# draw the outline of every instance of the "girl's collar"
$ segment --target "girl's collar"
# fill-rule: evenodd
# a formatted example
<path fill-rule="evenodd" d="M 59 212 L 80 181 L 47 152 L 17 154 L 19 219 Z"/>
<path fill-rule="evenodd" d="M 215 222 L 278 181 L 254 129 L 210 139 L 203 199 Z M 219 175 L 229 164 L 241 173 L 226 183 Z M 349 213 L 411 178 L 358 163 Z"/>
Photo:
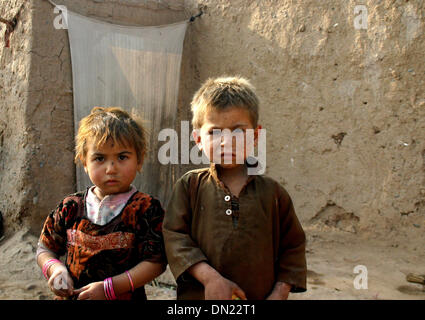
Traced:
<path fill-rule="evenodd" d="M 87 193 L 87 197 L 89 201 L 94 201 L 98 203 L 103 203 L 107 202 L 110 203 L 125 202 L 138 190 L 132 185 L 130 185 L 130 190 L 124 193 L 114 194 L 108 195 L 106 196 L 101 200 L 98 198 L 94 191 L 96 187 L 97 186 L 93 186 L 89 188 Z"/>

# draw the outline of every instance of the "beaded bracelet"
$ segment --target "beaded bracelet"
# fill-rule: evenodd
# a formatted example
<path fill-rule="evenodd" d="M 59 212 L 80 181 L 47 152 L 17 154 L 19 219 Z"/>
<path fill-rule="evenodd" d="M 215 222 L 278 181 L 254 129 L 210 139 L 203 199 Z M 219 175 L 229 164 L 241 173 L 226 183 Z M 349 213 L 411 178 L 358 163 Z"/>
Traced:
<path fill-rule="evenodd" d="M 47 280 L 48 278 L 48 277 L 47 273 L 51 265 L 53 265 L 55 263 L 61 263 L 61 261 L 57 259 L 51 259 L 49 260 L 44 264 L 42 269 L 43 275 L 44 275 Z"/>
<path fill-rule="evenodd" d="M 130 274 L 129 271 L 125 271 L 127 275 L 131 285 L 131 291 L 134 292 L 134 285 Z"/>

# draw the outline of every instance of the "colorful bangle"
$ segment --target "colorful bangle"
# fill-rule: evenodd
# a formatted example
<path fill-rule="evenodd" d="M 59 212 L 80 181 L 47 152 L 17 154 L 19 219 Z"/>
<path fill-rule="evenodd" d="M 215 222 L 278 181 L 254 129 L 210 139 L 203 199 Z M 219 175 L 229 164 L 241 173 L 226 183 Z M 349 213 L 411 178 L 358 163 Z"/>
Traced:
<path fill-rule="evenodd" d="M 106 278 L 103 283 L 104 285 L 104 292 L 106 299 L 107 300 L 111 300 L 109 296 L 108 288 L 108 284 Z"/>
<path fill-rule="evenodd" d="M 117 299 L 116 298 L 114 291 L 112 279 L 111 277 L 107 279 L 109 279 L 109 286 L 111 287 L 109 287 L 112 299 L 113 300 Z"/>
<path fill-rule="evenodd" d="M 104 279 L 104 290 L 105 296 L 107 300 L 116 300 L 116 298 L 113 287 L 112 279 L 111 277 Z"/>
<path fill-rule="evenodd" d="M 55 263 L 61 263 L 61 261 L 57 259 L 51 259 L 49 260 L 44 264 L 42 269 L 43 275 L 44 275 L 47 280 L 48 278 L 48 277 L 47 273 L 51 265 L 53 265 Z"/>
<path fill-rule="evenodd" d="M 131 285 L 131 291 L 134 292 L 134 285 L 130 274 L 129 271 L 125 271 L 127 275 Z"/>

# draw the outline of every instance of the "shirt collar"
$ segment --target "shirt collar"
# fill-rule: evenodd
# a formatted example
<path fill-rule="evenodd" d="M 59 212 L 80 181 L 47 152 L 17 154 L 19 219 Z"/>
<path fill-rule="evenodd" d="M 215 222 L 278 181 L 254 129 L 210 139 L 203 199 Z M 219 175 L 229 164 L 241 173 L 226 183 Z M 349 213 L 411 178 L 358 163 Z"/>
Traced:
<path fill-rule="evenodd" d="M 214 163 L 210 163 L 209 172 L 210 174 L 219 186 L 226 190 L 228 190 L 228 189 L 223 182 L 219 179 L 218 174 L 217 167 L 218 165 Z M 241 190 L 242 190 L 257 176 L 255 175 L 249 175 L 247 180 L 245 184 Z M 246 170 L 247 170 L 247 167 L 246 162 L 244 165 Z"/>
<path fill-rule="evenodd" d="M 91 203 L 120 203 L 127 202 L 129 199 L 137 190 L 133 185 L 130 185 L 130 190 L 124 193 L 114 194 L 109 195 L 105 196 L 102 200 L 99 199 L 94 192 L 94 188 L 97 186 L 92 186 L 88 191 L 87 196 L 87 200 Z"/>

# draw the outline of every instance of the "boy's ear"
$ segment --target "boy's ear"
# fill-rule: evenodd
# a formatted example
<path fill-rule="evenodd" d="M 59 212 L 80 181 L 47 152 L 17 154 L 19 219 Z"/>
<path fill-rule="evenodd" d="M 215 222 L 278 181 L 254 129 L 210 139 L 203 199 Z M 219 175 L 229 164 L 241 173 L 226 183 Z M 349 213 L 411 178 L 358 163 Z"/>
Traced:
<path fill-rule="evenodd" d="M 87 168 L 86 161 L 83 157 L 80 157 L 79 160 L 81 166 L 83 166 L 85 172 L 88 174 Z"/>
<path fill-rule="evenodd" d="M 200 129 L 195 129 L 192 131 L 192 135 L 194 139 L 194 141 L 197 145 L 200 150 L 202 151 L 202 145 L 201 140 Z"/>
<path fill-rule="evenodd" d="M 257 146 L 258 145 L 258 141 L 259 131 L 260 129 L 261 131 L 262 127 L 261 125 L 258 125 L 255 130 L 254 133 L 254 146 Z"/>

